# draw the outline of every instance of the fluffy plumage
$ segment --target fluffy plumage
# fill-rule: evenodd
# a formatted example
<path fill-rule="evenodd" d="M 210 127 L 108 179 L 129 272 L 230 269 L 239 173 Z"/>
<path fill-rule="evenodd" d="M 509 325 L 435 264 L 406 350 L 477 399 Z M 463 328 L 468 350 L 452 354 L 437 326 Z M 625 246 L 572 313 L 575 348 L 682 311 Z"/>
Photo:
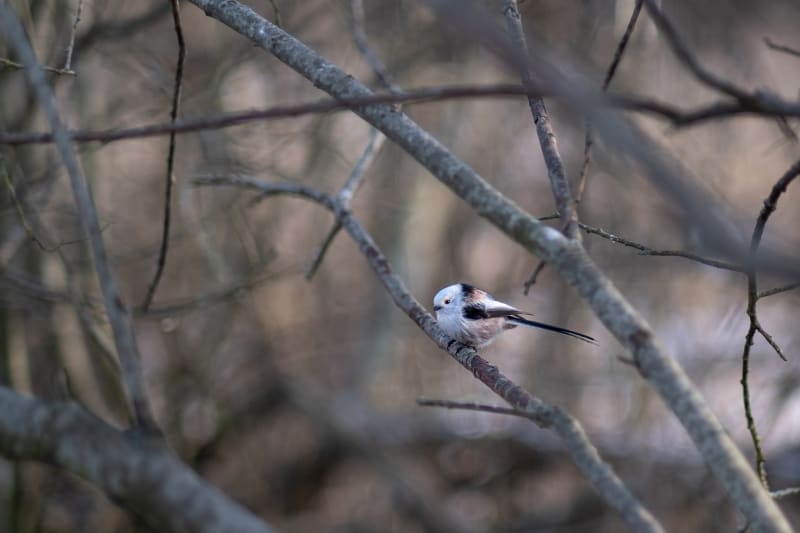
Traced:
<path fill-rule="evenodd" d="M 478 348 L 488 345 L 503 331 L 520 326 L 535 327 L 567 335 L 591 343 L 595 343 L 593 337 L 567 329 L 527 319 L 520 316 L 531 314 L 494 299 L 489 293 L 465 283 L 457 283 L 441 289 L 434 297 L 434 307 L 440 327 L 451 337 L 458 341 Z"/>

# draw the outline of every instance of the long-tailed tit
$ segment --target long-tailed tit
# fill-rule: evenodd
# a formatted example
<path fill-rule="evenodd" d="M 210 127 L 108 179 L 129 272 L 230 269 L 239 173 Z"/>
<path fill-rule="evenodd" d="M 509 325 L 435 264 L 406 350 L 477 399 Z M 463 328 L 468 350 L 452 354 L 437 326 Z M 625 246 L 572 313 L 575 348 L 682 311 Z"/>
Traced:
<path fill-rule="evenodd" d="M 526 319 L 521 316 L 531 314 L 494 299 L 489 293 L 464 283 L 458 283 L 443 288 L 434 296 L 434 307 L 439 325 L 447 335 L 460 342 L 478 348 L 488 345 L 499 335 L 506 330 L 521 326 L 536 327 L 571 336 L 594 344 L 594 339 L 587 335 L 567 329 Z"/>

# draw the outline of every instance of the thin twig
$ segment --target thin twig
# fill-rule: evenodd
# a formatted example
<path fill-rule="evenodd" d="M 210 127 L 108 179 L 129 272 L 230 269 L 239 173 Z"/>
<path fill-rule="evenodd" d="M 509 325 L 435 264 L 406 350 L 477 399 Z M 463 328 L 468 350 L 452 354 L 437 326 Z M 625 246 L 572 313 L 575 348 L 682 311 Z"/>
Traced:
<path fill-rule="evenodd" d="M 310 114 L 317 114 L 350 110 L 356 111 L 365 106 L 402 103 L 407 105 L 449 100 L 483 98 L 515 98 L 521 96 L 548 96 L 560 98 L 544 89 L 526 90 L 519 85 L 499 84 L 458 86 L 446 85 L 405 90 L 399 94 L 376 94 L 320 100 L 298 104 L 287 105 L 178 120 L 174 123 L 157 123 L 143 126 L 102 130 L 70 130 L 73 141 L 78 143 L 93 142 L 109 143 L 121 140 L 166 135 L 173 131 L 179 134 L 238 126 L 252 122 L 290 118 Z M 628 95 L 610 94 L 603 99 L 596 95 L 596 105 L 655 115 L 670 122 L 676 127 L 685 127 L 713 119 L 731 118 L 743 114 L 749 114 L 773 117 L 800 117 L 800 104 L 783 100 L 770 93 L 759 93 L 747 102 L 719 101 L 688 110 L 684 110 L 655 100 Z M 50 132 L 0 132 L 0 145 L 48 144 L 54 142 Z"/>
<path fill-rule="evenodd" d="M 171 219 L 171 209 L 174 181 L 174 161 L 176 146 L 176 133 L 173 129 L 169 135 L 169 143 L 165 184 L 164 210 L 162 236 L 156 271 L 148 289 L 142 308 L 145 312 L 150 307 L 156 290 L 162 277 L 166 262 L 168 250 Z M 178 58 L 176 68 L 174 90 L 170 115 L 172 124 L 176 123 L 179 110 L 184 66 L 186 58 L 186 49 L 181 21 L 179 0 L 171 0 L 172 8 L 174 29 L 178 45 Z"/>
<path fill-rule="evenodd" d="M 760 299 L 770 296 L 778 294 L 800 288 L 800 282 L 796 282 L 783 286 L 777 287 L 763 291 L 758 293 L 757 297 Z"/>
<path fill-rule="evenodd" d="M 523 294 L 527 296 L 529 293 L 530 289 L 537 281 L 539 275 L 546 265 L 546 261 L 541 259 L 533 271 L 530 277 L 527 279 L 523 285 Z"/>
<path fill-rule="evenodd" d="M 40 66 L 41 69 L 48 72 L 56 74 L 73 76 L 77 75 L 75 71 L 69 69 L 57 68 L 46 66 Z M 25 69 L 25 66 L 21 63 L 16 62 L 9 59 L 0 57 L 0 66 L 17 69 Z"/>
<path fill-rule="evenodd" d="M 416 402 L 419 406 L 440 407 L 450 409 L 459 409 L 517 416 L 523 418 L 532 419 L 528 413 L 509 407 L 491 405 L 474 402 L 467 402 L 446 400 L 434 399 L 418 398 Z"/>
<path fill-rule="evenodd" d="M 395 83 L 392 76 L 384 64 L 370 46 L 366 33 L 363 0 L 351 0 L 351 31 L 357 47 L 383 86 L 392 94 L 401 94 L 401 90 Z M 368 143 L 339 193 L 338 198 L 344 205 L 349 206 L 356 191 L 360 188 L 367 170 L 384 142 L 385 136 L 375 128 L 371 126 Z M 335 220 L 332 226 L 320 245 L 306 272 L 306 279 L 311 280 L 322 263 L 324 257 L 341 229 L 341 224 Z"/>
<path fill-rule="evenodd" d="M 66 71 L 71 71 L 73 53 L 75 45 L 75 41 L 77 32 L 77 27 L 80 21 L 83 3 L 83 0 L 77 0 L 77 4 L 75 16 L 70 33 L 68 46 L 66 50 L 66 57 L 63 69 Z"/>
<path fill-rule="evenodd" d="M 375 128 L 371 128 L 369 141 L 364 151 L 348 177 L 338 195 L 339 200 L 345 205 L 349 206 L 353 196 L 363 182 L 363 177 L 385 140 L 385 136 Z M 320 245 L 314 258 L 309 265 L 305 275 L 307 280 L 311 280 L 319 268 L 329 248 L 341 229 L 341 224 L 335 220 L 332 226 Z"/>
<path fill-rule="evenodd" d="M 576 225 L 578 220 L 577 216 L 576 203 L 573 199 L 561 156 L 559 152 L 557 142 L 543 98 L 539 96 L 529 96 L 528 100 L 530 109 L 536 129 L 544 161 L 547 168 L 556 209 L 561 219 L 563 232 L 570 238 L 580 240 L 580 232 Z M 503 11 L 505 15 L 507 28 L 517 52 L 521 57 L 522 62 L 521 73 L 522 83 L 525 88 L 532 88 L 535 84 L 534 74 L 530 66 L 531 60 L 516 0 L 503 0 Z M 526 296 L 540 273 L 548 265 L 544 259 L 540 259 L 532 274 L 523 285 L 523 291 Z"/>
<path fill-rule="evenodd" d="M 768 37 L 764 37 L 764 42 L 770 49 L 788 54 L 796 57 L 800 57 L 800 50 L 781 44 L 779 44 L 773 41 Z"/>
<path fill-rule="evenodd" d="M 91 193 L 82 174 L 69 132 L 62 123 L 54 96 L 16 15 L 7 3 L 0 3 L 0 22 L 6 37 L 25 66 L 25 72 L 50 124 L 54 141 L 69 175 L 74 198 L 79 214 L 84 233 L 88 238 L 109 321 L 112 329 L 125 383 L 135 418 L 134 422 L 140 429 L 158 430 L 145 391 L 140 364 L 140 358 L 129 314 L 122 299 L 116 280 L 108 261 L 97 212 Z"/>
<path fill-rule="evenodd" d="M 769 333 L 768 334 L 758 320 L 755 324 L 756 329 L 773 349 L 779 356 L 783 361 L 788 361 L 782 350 Z"/>
<path fill-rule="evenodd" d="M 510 84 L 494 84 L 482 86 L 437 86 L 408 90 L 398 94 L 373 94 L 348 98 L 344 97 L 335 99 L 328 98 L 299 104 L 281 105 L 260 109 L 254 109 L 217 115 L 181 119 L 174 122 L 158 123 L 136 127 L 101 130 L 73 130 L 69 132 L 74 142 L 100 142 L 105 144 L 120 140 L 164 135 L 171 132 L 184 133 L 226 128 L 264 120 L 293 118 L 298 116 L 348 110 L 371 105 L 405 103 L 422 103 L 440 100 L 479 98 L 497 98 L 501 97 L 514 98 L 528 94 L 521 86 Z M 34 132 L 16 133 L 0 132 L 0 145 L 19 145 L 53 143 L 53 135 L 48 132 Z"/>
<path fill-rule="evenodd" d="M 777 499 L 781 499 L 786 497 L 800 494 L 800 487 L 792 487 L 773 491 L 771 491 L 770 494 L 773 498 Z"/>
<path fill-rule="evenodd" d="M 276 0 L 268 0 L 273 10 L 274 16 L 274 22 L 277 27 L 282 27 L 281 13 L 278 5 Z"/>
<path fill-rule="evenodd" d="M 747 313 L 751 321 L 751 326 L 758 330 L 765 339 L 769 343 L 782 359 L 786 360 L 780 348 L 761 326 L 758 321 L 756 307 L 758 299 L 756 261 L 757 254 L 767 221 L 776 208 L 778 200 L 788 187 L 800 174 L 800 161 L 796 161 L 774 185 L 769 195 L 765 200 L 756 222 L 751 239 L 750 248 L 750 263 L 747 270 L 748 282 L 748 300 Z"/>
<path fill-rule="evenodd" d="M 528 100 L 530 109 L 536 129 L 545 164 L 547 169 L 555 202 L 556 209 L 560 216 L 565 235 L 571 239 L 580 239 L 580 232 L 577 227 L 577 213 L 564 166 L 558 147 L 556 137 L 543 98 L 539 96 L 529 96 Z M 505 16 L 507 28 L 514 46 L 522 61 L 521 76 L 523 87 L 532 90 L 537 84 L 532 70 L 530 66 L 531 61 L 517 4 L 517 0 L 502 0 L 503 10 Z"/>
<path fill-rule="evenodd" d="M 295 268 L 274 274 L 261 274 L 230 285 L 226 287 L 210 291 L 206 293 L 182 300 L 167 302 L 162 302 L 155 306 L 151 306 L 146 312 L 142 310 L 137 311 L 136 315 L 151 318 L 168 316 L 195 311 L 204 307 L 226 302 L 254 288 L 289 274 L 297 273 Z"/>
<path fill-rule="evenodd" d="M 5 185 L 9 193 L 10 198 L 22 226 L 29 237 L 42 251 L 49 252 L 53 251 L 58 247 L 51 247 L 46 245 L 37 235 L 29 221 L 17 196 L 16 191 L 6 166 L 4 157 L 0 153 L 0 171 Z"/>
<path fill-rule="evenodd" d="M 746 272 L 747 267 L 745 266 L 704 257 L 694 253 L 676 250 L 656 250 L 641 244 L 608 232 L 601 228 L 590 226 L 580 222 L 580 228 L 590 234 L 596 235 L 606 239 L 614 243 L 639 250 L 639 255 L 652 256 L 680 257 L 721 269 L 742 273 Z"/>
<path fill-rule="evenodd" d="M 751 321 L 748 331 L 745 338 L 745 343 L 742 356 L 742 370 L 740 382 L 742 387 L 743 395 L 744 412 L 746 420 L 747 427 L 751 437 L 756 455 L 756 468 L 761 482 L 765 489 L 769 490 L 769 485 L 766 472 L 765 463 L 765 457 L 761 445 L 761 439 L 756 427 L 750 400 L 750 393 L 748 379 L 749 369 L 750 351 L 753 344 L 753 339 L 756 329 L 755 322 Z"/>
<path fill-rule="evenodd" d="M 497 368 L 481 358 L 473 348 L 460 344 L 446 336 L 438 326 L 435 320 L 416 300 L 399 277 L 395 275 L 387 259 L 369 234 L 341 201 L 337 198 L 301 184 L 274 184 L 250 177 L 235 177 L 214 176 L 193 180 L 197 185 L 237 186 L 249 188 L 260 193 L 260 198 L 277 195 L 292 195 L 316 202 L 332 212 L 358 246 L 364 256 L 397 305 L 441 348 L 447 352 L 494 392 L 510 404 L 514 410 L 519 411 L 542 427 L 552 429 L 562 440 L 578 468 L 592 482 L 606 502 L 618 511 L 635 531 L 663 531 L 655 519 L 628 490 L 611 468 L 600 457 L 578 422 L 559 407 L 550 405 L 534 397 L 503 375 Z"/>
<path fill-rule="evenodd" d="M 740 101 L 752 100 L 753 96 L 747 91 L 718 76 L 705 68 L 700 62 L 686 43 L 670 20 L 665 16 L 660 8 L 660 3 L 655 0 L 644 0 L 645 5 L 652 20 L 666 40 L 675 55 L 701 83 L 728 95 Z"/>
<path fill-rule="evenodd" d="M 759 297 L 757 283 L 756 258 L 766 224 L 770 216 L 776 209 L 778 200 L 792 182 L 800 173 L 800 161 L 798 161 L 775 183 L 769 195 L 765 200 L 756 222 L 751 239 L 749 264 L 746 273 L 748 281 L 746 312 L 750 321 L 742 354 L 742 372 L 740 382 L 742 386 L 744 410 L 747 426 L 751 436 L 756 454 L 756 467 L 763 485 L 767 490 L 769 487 L 765 464 L 765 458 L 761 445 L 761 439 L 756 427 L 750 400 L 749 382 L 748 378 L 750 354 L 754 336 L 757 330 L 785 362 L 786 358 L 778 345 L 759 323 L 757 312 L 757 304 Z"/>
<path fill-rule="evenodd" d="M 616 49 L 612 60 L 608 68 L 602 87 L 602 91 L 606 92 L 617 70 L 637 22 L 642 6 L 642 0 L 636 0 L 634 8 L 625 30 Z M 593 144 L 593 137 L 590 124 L 587 120 L 584 145 L 583 161 L 576 189 L 575 198 L 575 203 L 579 204 L 582 200 L 588 176 L 588 171 L 591 161 L 591 152 Z"/>
<path fill-rule="evenodd" d="M 386 67 L 383 62 L 373 50 L 369 43 L 365 28 L 365 18 L 363 0 L 351 0 L 350 4 L 351 8 L 351 30 L 355 42 L 361 54 L 367 62 L 383 87 L 393 94 L 400 94 L 400 89 L 395 82 L 394 78 Z"/>

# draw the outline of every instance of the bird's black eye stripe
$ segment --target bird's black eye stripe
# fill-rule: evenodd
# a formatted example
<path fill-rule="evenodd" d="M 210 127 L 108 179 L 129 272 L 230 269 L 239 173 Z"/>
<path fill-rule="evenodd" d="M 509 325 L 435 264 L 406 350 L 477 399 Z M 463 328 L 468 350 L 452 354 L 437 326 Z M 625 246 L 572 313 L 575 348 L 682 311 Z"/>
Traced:
<path fill-rule="evenodd" d="M 467 319 L 474 320 L 489 318 L 483 306 L 477 305 L 468 305 L 463 308 L 463 317 Z"/>

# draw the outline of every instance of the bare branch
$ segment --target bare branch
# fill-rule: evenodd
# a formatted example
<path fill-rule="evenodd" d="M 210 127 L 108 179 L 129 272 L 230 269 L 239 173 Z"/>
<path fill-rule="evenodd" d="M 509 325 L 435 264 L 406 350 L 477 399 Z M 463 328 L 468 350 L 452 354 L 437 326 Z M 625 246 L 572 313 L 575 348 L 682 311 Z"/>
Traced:
<path fill-rule="evenodd" d="M 791 496 L 800 494 L 800 487 L 791 487 L 789 488 L 773 491 L 770 493 L 772 497 L 776 499 L 780 499 Z"/>
<path fill-rule="evenodd" d="M 586 436 L 579 423 L 558 407 L 550 405 L 534 397 L 506 377 L 495 367 L 480 357 L 476 351 L 449 338 L 441 330 L 433 317 L 416 300 L 399 277 L 394 274 L 391 265 L 371 237 L 350 212 L 344 204 L 336 198 L 309 187 L 296 184 L 272 184 L 250 177 L 217 177 L 199 178 L 194 183 L 201 185 L 234 185 L 253 189 L 261 193 L 261 198 L 276 195 L 288 195 L 301 197 L 316 202 L 332 212 L 357 245 L 397 305 L 438 345 L 494 392 L 510 404 L 514 409 L 544 428 L 551 428 L 563 441 L 581 472 L 591 481 L 608 504 L 619 512 L 635 531 L 662 531 L 660 525 L 629 491 L 608 465 L 602 461 L 597 451 Z"/>
<path fill-rule="evenodd" d="M 800 57 L 800 50 L 781 44 L 779 44 L 773 41 L 768 37 L 765 37 L 764 40 L 765 43 L 770 49 L 788 54 L 796 57 Z"/>
<path fill-rule="evenodd" d="M 69 69 L 49 67 L 50 66 L 40 66 L 41 69 L 47 72 L 62 75 L 76 76 L 78 74 L 74 71 Z M 0 65 L 8 68 L 21 69 L 19 70 L 26 69 L 24 65 L 6 58 L 0 58 Z"/>
<path fill-rule="evenodd" d="M 778 200 L 792 182 L 800 173 L 800 160 L 784 173 L 782 177 L 775 183 L 760 212 L 755 225 L 751 239 L 750 248 L 750 261 L 746 272 L 748 281 L 747 298 L 747 306 L 746 310 L 750 323 L 745 339 L 742 355 L 742 366 L 741 383 L 743 391 L 743 398 L 745 418 L 753 443 L 756 454 L 756 467 L 764 487 L 769 488 L 765 464 L 765 459 L 752 412 L 748 379 L 750 354 L 754 335 L 757 330 L 785 362 L 786 358 L 778 345 L 759 323 L 757 312 L 757 304 L 759 297 L 757 282 L 756 257 L 766 223 L 777 207 Z"/>
<path fill-rule="evenodd" d="M 146 312 L 141 310 L 137 311 L 136 316 L 142 316 L 150 318 L 157 317 L 171 316 L 181 313 L 195 311 L 202 308 L 231 300 L 251 289 L 290 274 L 298 273 L 298 269 L 293 269 L 273 274 L 261 274 L 248 279 L 233 283 L 228 286 L 189 298 L 170 302 L 162 302 L 155 306 L 151 306 Z"/>
<path fill-rule="evenodd" d="M 639 255 L 670 257 L 680 257 L 701 263 L 706 265 L 725 270 L 742 273 L 746 272 L 747 267 L 704 257 L 690 252 L 675 250 L 656 250 L 641 244 L 610 233 L 600 228 L 594 227 L 580 222 L 580 227 L 588 233 L 596 235 L 618 244 L 639 250 Z"/>
<path fill-rule="evenodd" d="M 758 293 L 758 299 L 759 299 L 774 295 L 800 288 L 800 282 L 796 282 L 783 286 L 777 287 L 763 291 Z"/>
<path fill-rule="evenodd" d="M 69 39 L 69 43 L 66 50 L 66 56 L 64 68 L 65 71 L 71 71 L 72 60 L 75 44 L 75 40 L 77 32 L 77 27 L 80 21 L 83 4 L 83 0 L 77 0 L 76 12 L 71 29 Z"/>
<path fill-rule="evenodd" d="M 109 496 L 134 512 L 157 530 L 191 533 L 220 533 L 234 531 L 244 533 L 267 533 L 273 531 L 269 526 L 207 484 L 183 464 L 166 447 L 151 442 L 145 447 L 140 436 L 120 432 L 74 403 L 48 403 L 34 398 L 21 396 L 4 387 L 0 388 L 0 453 L 8 458 L 39 461 L 63 468 L 88 480 L 106 492 Z"/>
<path fill-rule="evenodd" d="M 556 137 L 542 97 L 538 96 L 529 96 L 528 101 L 532 115 L 555 201 L 556 209 L 560 216 L 564 232 L 569 238 L 580 240 L 580 233 L 577 227 L 577 213 L 564 166 L 558 147 Z M 516 0 L 502 0 L 503 9 L 509 34 L 517 53 L 521 60 L 521 75 L 523 87 L 531 91 L 537 85 L 532 69 L 530 68 L 531 60 Z"/>
<path fill-rule="evenodd" d="M 92 250 L 95 268 L 103 295 L 106 310 L 112 329 L 126 387 L 135 417 L 135 423 L 143 429 L 152 430 L 157 429 L 145 392 L 138 349 L 129 314 L 126 308 L 107 258 L 99 221 L 93 198 L 82 174 L 69 133 L 61 121 L 54 97 L 14 11 L 4 2 L 0 7 L 0 22 L 9 44 L 15 48 L 25 67 L 25 72 L 50 124 L 54 141 L 68 173 L 84 233 L 87 237 Z"/>
<path fill-rule="evenodd" d="M 145 312 L 150 307 L 156 290 L 162 277 L 165 266 L 168 249 L 171 220 L 171 214 L 172 194 L 174 182 L 174 160 L 176 145 L 176 131 L 172 130 L 169 134 L 169 143 L 165 183 L 164 212 L 161 245 L 157 261 L 156 271 L 147 291 L 142 307 Z M 183 73 L 186 56 L 186 48 L 181 21 L 179 0 L 171 0 L 173 19 L 173 24 L 178 46 L 178 57 L 175 74 L 175 81 L 170 115 L 172 125 L 176 122 L 179 110 L 181 96 Z"/>
<path fill-rule="evenodd" d="M 546 263 L 544 260 L 540 260 L 530 276 L 523 284 L 523 291 L 524 295 L 528 295 L 530 289 L 537 281 L 538 277 L 546 265 Z"/>
<path fill-rule="evenodd" d="M 351 0 L 351 30 L 356 44 L 360 52 L 384 87 L 393 95 L 401 94 L 401 89 L 397 86 L 388 70 L 369 44 L 364 25 L 364 11 L 363 0 Z M 367 170 L 385 141 L 385 136 L 371 126 L 367 145 L 339 193 L 338 198 L 348 207 L 356 191 L 360 188 Z M 311 280 L 320 266 L 325 255 L 341 229 L 340 223 L 336 220 L 319 247 L 315 257 L 311 262 L 306 272 L 306 279 Z"/>
<path fill-rule="evenodd" d="M 398 94 L 372 94 L 365 96 L 321 100 L 291 105 L 283 105 L 266 108 L 179 120 L 174 123 L 159 123 L 128 128 L 118 128 L 103 130 L 70 130 L 73 141 L 80 143 L 92 142 L 109 143 L 122 140 L 166 135 L 173 131 L 180 134 L 206 130 L 233 127 L 251 122 L 291 118 L 304 115 L 343 111 L 375 104 L 416 104 L 436 101 L 475 98 L 512 98 L 520 96 L 548 96 L 559 100 L 563 97 L 541 88 L 529 91 L 517 85 L 499 84 L 488 85 L 436 86 L 405 90 Z M 675 127 L 686 127 L 710 120 L 729 118 L 741 115 L 758 115 L 768 117 L 800 117 L 800 104 L 781 100 L 773 94 L 761 93 L 748 102 L 722 101 L 687 110 L 650 99 L 627 95 L 611 94 L 603 98 L 601 94 L 593 94 L 596 105 L 643 113 L 647 113 L 671 122 Z M 0 132 L 0 145 L 52 144 L 54 138 L 50 132 Z"/>
<path fill-rule="evenodd" d="M 788 187 L 800 174 L 800 160 L 788 169 L 785 173 L 774 185 L 769 195 L 764 201 L 764 205 L 758 217 L 751 240 L 750 250 L 752 255 L 755 255 L 760 244 L 766 222 L 777 207 L 777 203 L 781 195 L 786 192 Z"/>
<path fill-rule="evenodd" d="M 366 33 L 364 21 L 365 16 L 364 11 L 363 0 L 350 0 L 351 14 L 351 29 L 354 40 L 361 54 L 377 77 L 383 87 L 393 94 L 399 94 L 400 90 L 391 74 L 388 70 L 383 62 L 373 50 L 369 43 Z"/>
<path fill-rule="evenodd" d="M 326 99 L 292 105 L 281 105 L 268 108 L 229 113 L 209 117 L 205 116 L 192 119 L 182 119 L 167 123 L 161 123 L 129 128 L 99 130 L 69 131 L 74 142 L 96 142 L 109 143 L 121 140 L 165 135 L 171 132 L 184 133 L 231 127 L 257 121 L 291 118 L 303 115 L 333 112 L 379 103 L 421 103 L 444 99 L 453 99 L 487 97 L 515 97 L 528 94 L 520 85 L 495 84 L 484 86 L 444 86 L 418 89 L 406 91 L 400 94 L 371 94 L 348 98 Z M 17 145 L 53 143 L 53 136 L 50 132 L 18 133 L 10 133 L 0 132 L 0 144 Z"/>
<path fill-rule="evenodd" d="M 697 390 L 673 358 L 669 357 L 654 340 L 652 330 L 592 261 L 581 246 L 527 214 L 493 188 L 471 168 L 458 159 L 409 118 L 384 104 L 354 108 L 356 113 L 382 131 L 484 217 L 529 251 L 547 260 L 587 301 L 607 327 L 633 356 L 641 373 L 646 377 L 683 424 L 704 458 L 738 507 L 755 526 L 765 531 L 791 531 L 788 523 Z M 266 21 L 251 9 L 233 0 L 191 0 L 195 5 L 271 53 L 337 99 L 370 96 L 368 89 L 293 37 Z M 403 288 L 388 280 L 385 284 L 396 300 L 419 325 L 434 320 L 422 309 L 418 309 L 397 290 Z M 616 141 L 627 148 L 633 143 L 633 125 L 612 121 L 610 117 L 593 115 L 591 119 L 605 130 L 617 125 L 624 132 Z M 645 150 L 652 173 L 672 177 L 668 163 L 652 152 L 653 146 L 642 146 L 643 139 L 635 137 L 637 146 Z M 557 87 L 579 109 L 588 108 L 592 102 L 581 102 L 577 93 L 552 75 Z M 378 273 L 389 272 L 384 259 L 369 258 Z M 686 201 L 685 188 L 670 182 L 671 192 Z M 691 207 L 709 209 L 700 196 Z M 705 216 L 711 231 L 717 231 L 719 224 Z M 459 350 L 466 362 L 474 360 L 472 353 Z M 504 384 L 500 390 L 510 394 Z"/>
<path fill-rule="evenodd" d="M 742 384 L 744 411 L 747 427 L 751 437 L 756 455 L 756 467 L 761 483 L 765 489 L 769 490 L 769 486 L 765 466 L 765 457 L 761 445 L 761 439 L 756 427 L 750 400 L 750 394 L 748 378 L 749 371 L 750 351 L 753 344 L 753 339 L 756 329 L 756 323 L 751 317 L 751 323 L 745 338 L 745 343 L 742 356 L 742 370 L 740 383 Z"/>
<path fill-rule="evenodd" d="M 642 6 L 642 0 L 636 0 L 633 11 L 607 71 L 602 87 L 603 92 L 606 92 L 615 74 L 623 56 L 640 14 Z M 593 138 L 591 130 L 591 126 L 587 121 L 584 145 L 583 163 L 579 175 L 578 184 L 576 188 L 575 200 L 576 204 L 580 203 L 582 199 L 588 175 L 588 171 L 591 160 L 591 152 L 593 144 Z"/>
<path fill-rule="evenodd" d="M 655 0 L 643 0 L 649 15 L 664 37 L 675 55 L 699 81 L 708 86 L 741 101 L 750 100 L 752 96 L 746 91 L 736 86 L 706 69 L 697 58 L 681 37 L 672 23 L 663 13 Z"/>
<path fill-rule="evenodd" d="M 5 160 L 2 154 L 0 154 L 0 171 L 4 184 L 8 191 L 10 199 L 18 216 L 20 223 L 31 240 L 43 251 L 47 252 L 54 251 L 56 247 L 51 247 L 45 244 L 37 235 L 34 229 L 30 223 L 18 198 L 13 184 L 7 168 L 5 164 Z"/>
<path fill-rule="evenodd" d="M 527 413 L 513 408 L 478 403 L 435 399 L 417 398 L 417 404 L 421 406 L 438 407 L 449 409 L 458 409 L 516 416 L 529 419 L 538 422 Z"/>
<path fill-rule="evenodd" d="M 339 193 L 338 198 L 343 204 L 349 206 L 353 196 L 362 183 L 364 175 L 383 144 L 385 136 L 376 129 L 371 127 L 369 141 L 362 154 Z M 306 271 L 305 277 L 308 281 L 313 278 L 320 266 L 330 246 L 341 229 L 340 223 L 335 221 L 319 247 L 317 252 Z"/>

